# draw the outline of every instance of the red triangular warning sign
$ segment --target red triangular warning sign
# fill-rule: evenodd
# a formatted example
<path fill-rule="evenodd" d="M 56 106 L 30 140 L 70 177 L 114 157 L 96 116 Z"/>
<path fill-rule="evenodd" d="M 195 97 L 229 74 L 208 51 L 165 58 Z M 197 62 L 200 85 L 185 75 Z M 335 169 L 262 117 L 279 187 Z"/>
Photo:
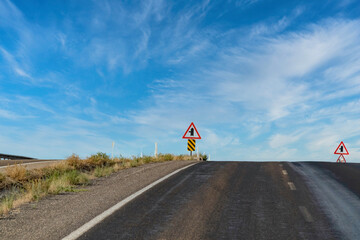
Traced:
<path fill-rule="evenodd" d="M 186 131 L 183 137 L 181 138 L 186 139 L 201 139 L 201 137 L 198 132 L 193 122 L 192 122 Z"/>
<path fill-rule="evenodd" d="M 346 160 L 342 154 L 341 154 L 337 160 L 337 162 L 342 163 L 346 163 Z"/>
<path fill-rule="evenodd" d="M 334 154 L 349 155 L 349 153 L 342 140 L 341 142 L 335 151 Z"/>

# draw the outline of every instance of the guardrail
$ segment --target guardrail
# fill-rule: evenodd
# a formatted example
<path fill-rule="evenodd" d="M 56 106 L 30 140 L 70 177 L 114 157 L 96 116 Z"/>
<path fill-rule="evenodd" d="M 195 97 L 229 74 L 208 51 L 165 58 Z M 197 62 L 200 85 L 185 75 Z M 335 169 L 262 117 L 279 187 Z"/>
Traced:
<path fill-rule="evenodd" d="M 34 159 L 34 158 L 22 156 L 15 155 L 5 154 L 1 154 L 0 152 L 0 160 L 13 160 L 17 159 L 15 160 L 28 159 Z"/>

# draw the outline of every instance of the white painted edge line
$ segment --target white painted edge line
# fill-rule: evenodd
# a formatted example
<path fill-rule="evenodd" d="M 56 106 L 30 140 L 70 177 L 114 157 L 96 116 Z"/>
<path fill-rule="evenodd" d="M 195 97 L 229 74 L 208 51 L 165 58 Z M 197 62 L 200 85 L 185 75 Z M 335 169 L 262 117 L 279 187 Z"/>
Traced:
<path fill-rule="evenodd" d="M 286 170 L 282 170 L 283 175 L 288 175 L 287 171 Z"/>
<path fill-rule="evenodd" d="M 293 182 L 288 182 L 288 184 L 290 188 L 290 190 L 296 190 L 296 188 Z"/>
<path fill-rule="evenodd" d="M 118 210 L 126 204 L 134 199 L 146 191 L 163 181 L 181 171 L 196 164 L 197 163 L 194 163 L 179 169 L 161 178 L 140 190 L 131 195 L 119 202 L 115 205 L 108 209 L 91 220 L 83 225 L 79 228 L 71 233 L 67 236 L 62 239 L 64 240 L 74 240 L 78 238 L 93 227 Z"/>
<path fill-rule="evenodd" d="M 23 165 L 21 166 L 25 165 L 38 164 L 45 163 L 54 162 L 54 164 L 56 160 L 50 160 L 48 161 L 41 161 L 37 162 L 25 163 L 21 163 L 17 164 L 18 165 Z M 16 164 L 11 165 L 5 166 L 0 167 L 0 169 L 2 168 L 6 168 L 10 166 L 11 167 L 16 165 Z"/>
<path fill-rule="evenodd" d="M 303 206 L 299 206 L 300 211 L 302 214 L 304 218 L 307 222 L 313 222 L 313 219 L 311 215 L 307 209 L 307 208 Z"/>

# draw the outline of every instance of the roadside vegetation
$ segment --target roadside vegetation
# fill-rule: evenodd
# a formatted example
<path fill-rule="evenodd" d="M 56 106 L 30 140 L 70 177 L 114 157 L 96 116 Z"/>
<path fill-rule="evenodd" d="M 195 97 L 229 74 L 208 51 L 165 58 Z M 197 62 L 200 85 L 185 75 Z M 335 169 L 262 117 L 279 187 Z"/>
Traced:
<path fill-rule="evenodd" d="M 87 185 L 92 179 L 107 176 L 122 169 L 134 167 L 153 162 L 160 162 L 176 160 L 187 160 L 190 158 L 184 155 L 160 154 L 157 158 L 150 156 L 126 158 L 122 157 L 117 157 L 112 159 L 104 153 L 98 153 L 85 159 L 80 159 L 80 156 L 74 154 L 65 160 L 43 168 L 28 170 L 22 165 L 7 166 L 5 173 L 0 173 L 0 216 L 6 216 L 10 210 L 28 202 L 37 201 L 48 195 L 69 192 L 85 191 L 80 187 Z"/>

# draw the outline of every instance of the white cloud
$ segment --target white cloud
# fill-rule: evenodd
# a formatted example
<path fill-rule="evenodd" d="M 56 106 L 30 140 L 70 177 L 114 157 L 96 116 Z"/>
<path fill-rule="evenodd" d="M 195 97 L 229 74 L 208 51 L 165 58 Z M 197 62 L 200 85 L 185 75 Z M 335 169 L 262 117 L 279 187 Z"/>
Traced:
<path fill-rule="evenodd" d="M 301 136 L 301 134 L 295 135 L 288 135 L 276 134 L 270 137 L 269 143 L 270 147 L 275 148 L 280 148 L 285 147 L 289 144 L 291 144 L 299 140 Z"/>
<path fill-rule="evenodd" d="M 311 25 L 295 33 L 286 33 L 272 38 L 260 39 L 261 44 L 233 47 L 222 50 L 213 62 L 204 62 L 205 68 L 176 80 L 157 80 L 161 87 L 159 91 L 154 91 L 149 105 L 132 116 L 135 122 L 143 126 L 142 130 L 146 132 L 147 126 L 151 128 L 157 124 L 174 130 L 190 121 L 200 122 L 207 129 L 219 124 L 236 125 L 235 135 L 242 132 L 240 137 L 229 136 L 224 138 L 229 144 L 231 139 L 254 138 L 261 139 L 263 134 L 269 131 L 279 131 L 268 139 L 271 149 L 280 148 L 294 155 L 291 159 L 298 159 L 302 156 L 300 150 L 304 144 L 308 151 L 303 155 L 320 159 L 324 152 L 329 152 L 330 146 L 342 136 L 337 133 L 332 133 L 330 128 L 339 124 L 337 114 L 325 116 L 334 109 L 322 109 L 322 102 L 330 96 L 332 85 L 326 86 L 328 79 L 323 77 L 322 73 L 330 67 L 334 71 L 341 71 L 335 66 L 344 58 L 356 58 L 360 56 L 360 52 L 352 51 L 358 42 L 360 32 L 356 27 L 360 21 L 352 21 L 329 19 L 318 24 Z M 338 110 L 344 114 L 352 113 L 353 117 L 358 115 L 357 107 L 358 103 L 342 99 L 343 102 Z M 215 151 L 213 143 L 220 141 L 215 133 L 208 133 L 208 147 Z M 282 150 L 277 154 L 270 150 L 260 149 L 266 156 L 287 157 L 282 155 Z M 357 74 L 356 66 L 352 65 L 348 75 L 352 78 Z M 357 131 L 343 131 L 343 136 L 357 136 Z M 325 118 L 332 122 L 327 129 L 321 121 Z M 344 90 L 356 92 L 354 87 L 344 84 Z M 298 142 L 297 148 L 288 148 L 285 146 Z M 313 120 L 307 122 L 303 120 L 309 113 Z M 241 129 L 246 127 L 248 136 L 244 135 Z M 355 120 L 349 119 L 348 125 L 353 125 Z M 348 78 L 338 80 L 346 83 Z M 273 128 L 270 124 L 277 124 Z M 257 159 L 262 158 L 259 154 Z"/>
<path fill-rule="evenodd" d="M 9 119 L 11 120 L 15 120 L 19 118 L 19 117 L 21 117 L 16 114 L 12 112 L 2 109 L 0 109 L 0 117 L 3 118 Z"/>
<path fill-rule="evenodd" d="M 32 79 L 32 77 L 22 69 L 18 67 L 14 67 L 14 69 L 15 73 L 22 77 L 24 77 Z"/>
<path fill-rule="evenodd" d="M 236 0 L 235 3 L 237 7 L 247 7 L 252 5 L 261 1 L 262 0 Z"/>
<path fill-rule="evenodd" d="M 15 57 L 2 47 L 0 45 L 0 51 L 5 59 L 9 65 L 9 66 L 13 71 L 15 73 L 19 76 L 27 78 L 31 80 L 32 78 L 29 74 L 24 71 L 20 66 L 19 68 L 19 64 L 16 60 Z"/>

